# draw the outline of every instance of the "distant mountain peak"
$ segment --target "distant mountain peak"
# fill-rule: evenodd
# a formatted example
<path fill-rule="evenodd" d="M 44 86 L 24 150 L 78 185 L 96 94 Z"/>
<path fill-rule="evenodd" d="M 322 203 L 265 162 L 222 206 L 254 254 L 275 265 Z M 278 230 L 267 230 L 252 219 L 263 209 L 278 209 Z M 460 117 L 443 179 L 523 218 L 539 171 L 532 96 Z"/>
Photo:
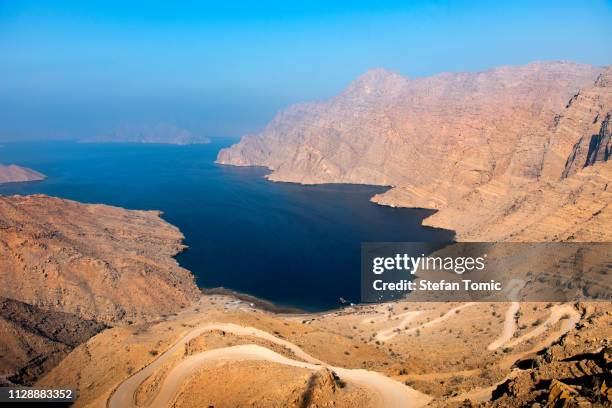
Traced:
<path fill-rule="evenodd" d="M 409 82 L 409 79 L 394 71 L 383 68 L 375 68 L 367 71 L 352 82 L 348 87 L 344 93 L 346 95 L 357 95 L 355 94 L 368 95 L 377 94 L 381 92 L 402 88 Z"/>
<path fill-rule="evenodd" d="M 399 73 L 395 71 L 387 69 L 383 67 L 376 67 L 366 71 L 355 80 L 355 82 L 364 81 L 364 82 L 371 81 L 378 81 L 391 79 L 395 79 L 406 80 L 406 78 Z"/>

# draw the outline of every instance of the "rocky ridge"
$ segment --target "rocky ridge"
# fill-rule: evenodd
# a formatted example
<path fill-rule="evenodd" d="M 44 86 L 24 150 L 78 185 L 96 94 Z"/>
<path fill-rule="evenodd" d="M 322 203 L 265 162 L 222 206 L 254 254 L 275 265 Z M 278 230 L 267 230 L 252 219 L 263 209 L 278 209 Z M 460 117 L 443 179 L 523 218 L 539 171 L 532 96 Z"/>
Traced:
<path fill-rule="evenodd" d="M 14 282 L 0 288 L 0 295 L 45 309 L 70 313 L 108 323 L 145 320 L 175 312 L 191 303 L 200 294 L 190 272 L 180 267 L 173 256 L 184 249 L 183 236 L 177 228 L 163 221 L 158 211 L 134 211 L 105 205 L 87 204 L 41 195 L 24 196 L 0 196 L 0 276 L 3 282 Z"/>
<path fill-rule="evenodd" d="M 448 73 L 413 80 L 382 70 L 370 71 L 351 84 L 345 92 L 329 101 L 295 105 L 280 113 L 260 134 L 245 136 L 240 143 L 220 152 L 217 160 L 220 164 L 265 166 L 272 170 L 270 180 L 306 183 L 346 182 L 393 186 L 386 193 L 373 197 L 373 201 L 384 205 L 431 208 L 441 210 L 426 221 L 427 225 L 455 229 L 459 240 L 580 239 L 581 235 L 606 234 L 600 221 L 608 218 L 609 192 L 606 187 L 611 173 L 606 161 L 609 156 L 608 113 L 610 109 L 610 70 L 566 62 L 550 62 L 500 68 L 478 73 Z M 551 222 L 571 214 L 583 233 L 568 225 L 559 231 Z M 577 143 L 575 159 L 568 162 L 572 150 Z M 592 135 L 603 133 L 592 141 Z"/>
<path fill-rule="evenodd" d="M 180 267 L 173 256 L 185 248 L 182 243 L 183 236 L 178 229 L 162 220 L 157 211 L 134 211 L 103 205 L 93 205 L 40 195 L 25 196 L 0 196 L 0 281 L 8 283 L 0 287 L 0 363 L 0 374 L 15 382 L 27 384 L 56 364 L 72 349 L 107 326 L 152 321 L 177 312 L 199 298 L 200 293 L 190 272 Z"/>

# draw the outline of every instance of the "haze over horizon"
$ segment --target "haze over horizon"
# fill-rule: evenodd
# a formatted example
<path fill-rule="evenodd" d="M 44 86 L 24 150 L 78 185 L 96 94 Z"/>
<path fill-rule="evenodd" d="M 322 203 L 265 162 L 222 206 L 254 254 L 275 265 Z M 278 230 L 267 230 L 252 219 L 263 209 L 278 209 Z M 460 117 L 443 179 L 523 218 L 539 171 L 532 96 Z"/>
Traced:
<path fill-rule="evenodd" d="M 118 127 L 167 123 L 203 137 L 236 136 L 260 130 L 278 110 L 292 103 L 331 97 L 366 70 L 380 66 L 413 78 L 448 71 L 478 71 L 502 65 L 522 64 L 538 60 L 566 60 L 595 65 L 612 64 L 611 1 L 577 2 L 513 2 L 507 5 L 465 2 L 408 2 L 300 1 L 288 3 L 265 1 L 231 2 L 223 5 L 206 2 L 182 2 L 178 5 L 157 1 L 123 3 L 114 0 L 85 2 L 65 1 L 47 3 L 43 1 L 0 2 L 0 74 L 2 90 L 0 97 L 0 140 L 89 137 L 111 132 Z"/>

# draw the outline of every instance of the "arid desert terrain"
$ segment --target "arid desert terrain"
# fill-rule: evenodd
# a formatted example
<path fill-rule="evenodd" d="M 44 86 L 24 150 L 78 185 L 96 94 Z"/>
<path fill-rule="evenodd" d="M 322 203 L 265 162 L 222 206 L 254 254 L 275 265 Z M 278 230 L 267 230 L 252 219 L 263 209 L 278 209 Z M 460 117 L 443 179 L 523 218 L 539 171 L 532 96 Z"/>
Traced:
<path fill-rule="evenodd" d="M 109 407 L 228 407 L 245 406 L 268 407 L 418 407 L 475 406 L 512 407 L 607 406 L 611 405 L 612 303 L 584 299 L 571 302 L 526 302 L 521 297 L 537 284 L 537 270 L 525 271 L 523 286 L 502 302 L 429 302 L 406 299 L 390 303 L 354 305 L 322 313 L 281 312 L 244 298 L 199 290 L 190 271 L 179 266 L 174 256 L 184 249 L 182 233 L 155 211 L 131 210 L 40 195 L 0 197 L 0 282 L 0 360 L 0 380 L 4 385 L 76 388 L 79 396 L 74 406 Z M 612 69 L 564 62 L 543 62 L 473 73 L 448 73 L 412 80 L 384 70 L 373 70 L 360 77 L 340 95 L 328 101 L 295 105 L 278 114 L 261 134 L 245 136 L 239 143 L 219 153 L 219 164 L 266 166 L 272 171 L 269 180 L 305 183 L 357 183 L 390 186 L 388 191 L 371 199 L 382 205 L 429 208 L 439 210 L 424 223 L 457 231 L 457 241 L 490 242 L 610 242 L 612 238 L 612 165 L 611 156 Z M 610 276 L 603 273 L 598 279 L 609 289 Z M 8 178 L 23 176 L 9 171 Z"/>

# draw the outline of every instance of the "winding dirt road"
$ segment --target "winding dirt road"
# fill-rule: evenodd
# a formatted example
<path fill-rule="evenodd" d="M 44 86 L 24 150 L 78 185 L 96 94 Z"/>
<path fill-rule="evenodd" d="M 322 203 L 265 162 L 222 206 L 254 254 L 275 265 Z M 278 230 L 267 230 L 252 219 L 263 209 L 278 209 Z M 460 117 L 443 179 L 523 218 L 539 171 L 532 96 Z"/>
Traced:
<path fill-rule="evenodd" d="M 379 373 L 362 369 L 348 369 L 329 365 L 313 357 L 294 344 L 260 329 L 229 323 L 206 323 L 188 332 L 166 351 L 147 366 L 121 383 L 114 391 L 107 402 L 108 408 L 136 408 L 136 395 L 140 386 L 163 365 L 178 353 L 183 353 L 188 342 L 206 332 L 213 331 L 222 331 L 241 336 L 253 336 L 281 346 L 290 351 L 295 358 L 289 358 L 263 346 L 252 344 L 219 348 L 192 355 L 186 356 L 170 369 L 153 398 L 150 407 L 169 407 L 177 396 L 182 384 L 204 364 L 214 362 L 226 362 L 252 360 L 263 361 L 315 370 L 327 368 L 333 371 L 348 384 L 367 389 L 375 406 L 388 407 L 422 407 L 432 401 L 431 397 Z M 499 337 L 488 346 L 489 351 L 504 346 L 513 346 L 543 334 L 559 321 L 566 318 L 558 333 L 552 335 L 537 347 L 541 347 L 572 329 L 580 319 L 579 313 L 569 304 L 558 305 L 553 307 L 548 318 L 535 328 L 519 337 L 515 338 L 516 326 L 515 317 L 520 307 L 518 296 L 524 285 L 523 281 L 515 280 L 509 288 L 508 297 L 512 302 L 505 315 L 504 327 Z M 423 311 L 410 311 L 393 316 L 389 315 L 364 319 L 362 323 L 392 321 L 397 323 L 379 332 L 376 337 L 379 341 L 387 341 L 399 334 L 406 334 L 435 325 L 455 315 L 460 310 L 475 304 L 471 302 L 450 309 L 444 315 L 407 330 L 406 326 Z M 479 400 L 490 399 L 492 386 L 473 390 L 459 397 Z M 510 363 L 518 356 L 508 356 Z"/>
<path fill-rule="evenodd" d="M 543 334 L 566 315 L 568 317 L 558 331 L 551 333 L 544 339 L 530 349 L 522 352 L 509 355 L 499 362 L 499 366 L 504 369 L 510 368 L 515 362 L 525 356 L 548 347 L 575 327 L 576 323 L 580 322 L 580 314 L 571 304 L 562 304 L 554 306 L 548 319 L 529 332 L 508 343 L 507 346 L 514 346 L 536 336 Z M 449 399 L 447 402 L 460 402 L 469 399 L 476 402 L 490 401 L 494 388 L 510 379 L 514 378 L 519 371 L 515 369 L 511 371 L 508 375 L 498 382 L 489 387 L 475 388 L 465 393 Z"/>
<path fill-rule="evenodd" d="M 560 333 L 564 334 L 571 330 L 580 320 L 580 315 L 576 309 L 570 304 L 563 304 L 561 305 L 557 305 L 552 308 L 549 316 L 547 319 L 532 330 L 513 340 L 506 343 L 506 346 L 511 347 L 526 341 L 532 338 L 540 335 L 546 332 L 547 330 L 564 317 L 567 317 L 560 329 Z"/>
<path fill-rule="evenodd" d="M 295 345 L 259 329 L 227 323 L 215 323 L 202 325 L 186 334 L 170 348 L 150 364 L 120 384 L 112 394 L 107 403 L 109 408 L 121 408 L 136 407 L 135 396 L 141 384 L 176 353 L 184 349 L 186 343 L 207 331 L 222 330 L 231 334 L 254 336 L 283 346 L 292 351 L 301 361 L 288 358 L 262 346 L 254 345 L 233 346 L 212 350 L 186 357 L 169 371 L 150 407 L 169 407 L 176 396 L 181 384 L 204 363 L 215 361 L 231 361 L 260 360 L 315 370 L 326 368 L 333 370 L 346 382 L 367 389 L 378 407 L 422 407 L 431 401 L 431 397 L 379 373 L 362 369 L 349 369 L 330 366 L 311 356 Z"/>
<path fill-rule="evenodd" d="M 381 331 L 375 336 L 376 340 L 383 341 L 387 341 L 394 337 L 398 334 L 398 331 L 405 329 L 408 324 L 417 316 L 423 312 L 420 311 L 411 311 L 396 316 L 395 320 L 401 320 L 397 325 L 393 326 Z"/>
<path fill-rule="evenodd" d="M 387 341 L 399 334 L 410 334 L 422 329 L 433 326 L 442 322 L 457 314 L 459 310 L 469 307 L 475 304 L 474 302 L 469 302 L 453 308 L 447 311 L 444 315 L 430 321 L 421 324 L 413 328 L 402 331 L 409 321 L 422 312 L 407 312 L 413 315 L 408 315 L 397 325 L 380 332 L 376 337 L 379 341 Z"/>
<path fill-rule="evenodd" d="M 403 333 L 409 334 L 417 331 L 418 330 L 430 327 L 442 322 L 456 315 L 458 311 L 476 304 L 475 302 L 469 302 L 453 308 L 447 311 L 444 315 L 415 327 L 408 330 Z"/>
<path fill-rule="evenodd" d="M 514 279 L 509 284 L 509 290 L 508 299 L 512 301 L 511 305 L 507 310 L 505 315 L 504 326 L 502 332 L 498 338 L 488 345 L 487 349 L 490 351 L 494 351 L 512 339 L 516 330 L 516 324 L 515 317 L 520 308 L 520 304 L 518 301 L 518 295 L 523 288 L 525 284 L 522 280 Z"/>

